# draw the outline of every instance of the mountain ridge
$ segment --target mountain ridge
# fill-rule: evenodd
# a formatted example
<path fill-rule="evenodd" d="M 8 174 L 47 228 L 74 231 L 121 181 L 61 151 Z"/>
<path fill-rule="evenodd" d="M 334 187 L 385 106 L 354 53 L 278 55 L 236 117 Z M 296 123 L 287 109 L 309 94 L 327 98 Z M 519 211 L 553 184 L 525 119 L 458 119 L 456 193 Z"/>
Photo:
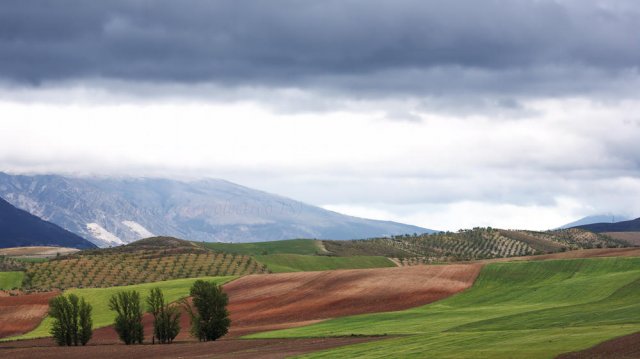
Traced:
<path fill-rule="evenodd" d="M 590 231 L 597 233 L 610 232 L 640 232 L 640 218 L 635 219 L 626 221 L 622 221 L 613 223 L 597 223 L 585 225 L 574 227 Z"/>
<path fill-rule="evenodd" d="M 15 207 L 0 197 L 0 247 L 4 248 L 24 246 L 54 246 L 69 247 L 83 249 L 95 248 L 95 245 L 81 237 L 62 228 L 52 223 L 45 221 L 38 217 L 33 215 L 28 212 Z"/>
<path fill-rule="evenodd" d="M 579 226 L 592 224 L 599 223 L 613 223 L 615 222 L 631 220 L 628 216 L 618 215 L 609 213 L 607 214 L 602 214 L 586 216 L 574 221 L 565 224 L 554 229 L 564 229 L 571 228 Z"/>
<path fill-rule="evenodd" d="M 253 189 L 224 180 L 208 179 L 193 181 L 183 181 L 155 178 L 66 177 L 55 175 L 11 175 L 0 172 L 0 195 L 15 206 L 59 225 L 103 247 L 125 244 L 144 237 L 155 236 L 170 236 L 197 241 L 249 242 L 299 238 L 338 239 L 356 239 L 408 233 L 430 233 L 430 229 L 388 221 L 372 220 L 344 215 L 281 196 Z"/>

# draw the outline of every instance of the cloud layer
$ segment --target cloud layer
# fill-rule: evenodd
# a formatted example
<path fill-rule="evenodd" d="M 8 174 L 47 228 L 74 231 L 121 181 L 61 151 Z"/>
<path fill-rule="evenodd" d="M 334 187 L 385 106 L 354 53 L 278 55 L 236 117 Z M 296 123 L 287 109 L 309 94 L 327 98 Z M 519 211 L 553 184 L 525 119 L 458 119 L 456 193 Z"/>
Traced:
<path fill-rule="evenodd" d="M 19 84 L 39 84 L 45 82 L 85 79 L 103 79 L 171 83 L 214 83 L 228 86 L 297 87 L 330 90 L 354 96 L 424 95 L 441 96 L 456 94 L 553 96 L 615 91 L 618 96 L 629 90 L 631 77 L 637 86 L 639 60 L 640 6 L 633 0 L 596 1 L 562 0 L 492 0 L 480 2 L 473 0 L 433 1 L 413 0 L 331 0 L 319 2 L 289 0 L 263 1 L 217 0 L 153 1 L 128 0 L 100 1 L 66 0 L 54 3 L 47 1 L 9 2 L 0 13 L 0 77 Z"/>
<path fill-rule="evenodd" d="M 408 0 L 334 0 L 318 1 L 169 0 L 55 1 L 34 0 L 3 3 L 0 19 L 0 171 L 182 177 L 220 177 L 348 213 L 402 221 L 433 228 L 448 229 L 478 225 L 510 227 L 551 228 L 585 215 L 609 212 L 640 216 L 640 24 L 640 3 L 634 0 L 462 0 L 440 1 Z"/>

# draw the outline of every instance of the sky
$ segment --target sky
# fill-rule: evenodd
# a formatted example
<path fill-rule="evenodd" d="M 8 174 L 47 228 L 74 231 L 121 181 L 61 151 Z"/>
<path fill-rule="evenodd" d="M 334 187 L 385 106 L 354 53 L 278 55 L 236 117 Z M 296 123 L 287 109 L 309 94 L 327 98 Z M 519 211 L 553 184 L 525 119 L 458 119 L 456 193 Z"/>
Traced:
<path fill-rule="evenodd" d="M 637 1 L 521 0 L 426 0 L 226 1 L 35 1 L 4 2 L 0 11 L 0 170 L 11 173 L 164 177 L 189 180 L 213 176 L 352 215 L 403 222 L 441 230 L 486 226 L 509 228 L 550 229 L 587 215 L 612 213 L 632 217 L 640 216 L 640 5 Z"/>

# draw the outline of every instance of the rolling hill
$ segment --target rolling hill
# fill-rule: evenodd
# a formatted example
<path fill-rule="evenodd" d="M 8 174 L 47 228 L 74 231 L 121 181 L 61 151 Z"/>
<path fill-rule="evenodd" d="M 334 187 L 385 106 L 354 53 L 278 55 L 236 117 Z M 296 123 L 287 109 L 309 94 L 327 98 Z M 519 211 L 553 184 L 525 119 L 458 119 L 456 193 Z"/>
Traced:
<path fill-rule="evenodd" d="M 101 247 L 119 245 L 155 235 L 170 236 L 208 242 L 254 242 L 301 238 L 334 239 L 357 239 L 411 233 L 432 232 L 424 228 L 387 221 L 372 220 L 348 216 L 279 196 L 237 185 L 227 181 L 214 179 L 186 182 L 165 179 L 79 178 L 74 178 L 51 175 L 25 176 L 0 173 L 0 195 L 15 206 L 56 224 L 89 240 Z"/>
<path fill-rule="evenodd" d="M 191 242 L 169 237 L 155 237 L 137 241 L 127 245 L 110 248 L 92 249 L 57 257 L 45 262 L 26 263 L 25 277 L 23 283 L 25 288 L 41 290 L 75 288 L 101 288 L 146 283 L 160 281 L 208 276 L 234 276 L 268 272 L 267 268 L 251 256 L 213 251 Z"/>
<path fill-rule="evenodd" d="M 0 247 L 5 248 L 9 247 L 28 246 L 55 246 L 79 248 L 94 248 L 95 245 L 79 236 L 64 229 L 52 223 L 43 220 L 23 210 L 17 208 L 1 198 L 0 199 Z"/>
<path fill-rule="evenodd" d="M 385 335 L 390 338 L 311 354 L 304 357 L 323 358 L 419 357 L 440 358 L 553 358 L 562 353 L 585 349 L 605 340 L 640 331 L 640 305 L 637 300 L 640 287 L 640 258 L 606 258 L 499 263 L 485 265 L 472 288 L 457 295 L 432 304 L 401 311 L 336 318 L 308 326 L 250 335 L 249 338 L 303 338 L 335 336 L 361 336 Z"/>
<path fill-rule="evenodd" d="M 396 236 L 388 238 L 378 238 L 362 240 L 342 241 L 322 241 L 324 248 L 331 254 L 339 256 L 382 256 L 394 258 L 401 264 L 411 264 L 473 260 L 522 256 L 558 252 L 581 249 L 627 247 L 628 243 L 608 236 L 594 233 L 579 229 L 570 229 L 542 232 L 519 230 L 505 230 L 489 228 L 474 228 L 474 229 L 415 236 Z"/>

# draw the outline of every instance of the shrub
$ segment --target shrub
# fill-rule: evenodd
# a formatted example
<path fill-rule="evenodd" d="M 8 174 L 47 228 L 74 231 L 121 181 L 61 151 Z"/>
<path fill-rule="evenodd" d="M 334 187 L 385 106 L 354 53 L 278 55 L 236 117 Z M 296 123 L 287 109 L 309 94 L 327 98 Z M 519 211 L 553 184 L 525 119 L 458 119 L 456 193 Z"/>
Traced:
<path fill-rule="evenodd" d="M 140 294 L 136 291 L 123 291 L 113 295 L 110 299 L 109 308 L 117 313 L 115 321 L 115 329 L 120 339 L 127 345 L 137 343 L 141 344 L 143 341 L 143 336 L 142 313 L 140 301 Z"/>
<path fill-rule="evenodd" d="M 58 296 L 51 299 L 49 303 L 49 314 L 53 319 L 51 333 L 58 345 L 64 346 L 68 346 L 80 344 L 84 346 L 90 339 L 92 335 L 92 320 L 91 318 L 92 306 L 85 302 L 84 298 L 80 299 L 73 293 L 68 296 Z"/>
<path fill-rule="evenodd" d="M 228 299 L 227 294 L 223 292 L 222 287 L 214 283 L 201 280 L 196 280 L 190 290 L 190 294 L 193 300 L 194 311 L 192 306 L 185 300 L 183 302 L 191 318 L 192 323 L 191 334 L 201 341 L 210 341 L 215 340 L 223 336 L 227 333 L 231 323 L 227 309 Z"/>
<path fill-rule="evenodd" d="M 177 307 L 165 304 L 163 294 L 160 288 L 153 288 L 147 300 L 147 312 L 151 313 L 154 319 L 153 343 L 155 343 L 156 336 L 160 342 L 164 344 L 172 342 L 180 331 L 180 326 L 179 322 L 181 313 L 179 311 Z"/>

